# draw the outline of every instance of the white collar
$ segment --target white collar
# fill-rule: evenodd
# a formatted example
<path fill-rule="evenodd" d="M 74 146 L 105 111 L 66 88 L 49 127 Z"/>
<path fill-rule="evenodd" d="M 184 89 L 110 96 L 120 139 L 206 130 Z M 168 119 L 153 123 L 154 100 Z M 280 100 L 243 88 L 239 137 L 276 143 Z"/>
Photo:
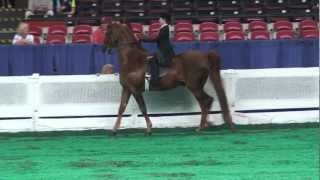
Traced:
<path fill-rule="evenodd" d="M 169 24 L 164 23 L 166 24 L 162 24 L 160 27 L 160 29 L 161 29 Z"/>

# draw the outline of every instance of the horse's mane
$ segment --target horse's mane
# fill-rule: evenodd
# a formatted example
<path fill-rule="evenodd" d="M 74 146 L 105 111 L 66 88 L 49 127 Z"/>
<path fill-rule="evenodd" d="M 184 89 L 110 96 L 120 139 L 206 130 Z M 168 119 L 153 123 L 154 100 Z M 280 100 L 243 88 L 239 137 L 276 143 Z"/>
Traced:
<path fill-rule="evenodd" d="M 112 24 L 111 23 L 110 28 L 114 28 L 114 33 L 116 33 L 116 35 L 120 43 L 127 43 L 134 44 L 136 45 L 138 49 L 145 51 L 145 49 L 143 49 L 141 43 L 135 38 L 134 34 L 129 26 L 125 24 Z"/>

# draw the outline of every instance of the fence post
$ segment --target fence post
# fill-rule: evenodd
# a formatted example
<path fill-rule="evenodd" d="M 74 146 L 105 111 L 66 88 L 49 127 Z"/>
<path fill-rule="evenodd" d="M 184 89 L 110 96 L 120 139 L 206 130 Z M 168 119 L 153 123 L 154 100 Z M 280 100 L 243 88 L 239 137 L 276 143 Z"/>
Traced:
<path fill-rule="evenodd" d="M 229 108 L 231 112 L 231 114 L 233 114 L 235 110 L 236 98 L 236 89 L 237 75 L 237 71 L 235 70 L 229 69 L 231 70 L 223 70 L 223 83 L 226 94 L 228 101 Z"/>
<path fill-rule="evenodd" d="M 33 130 L 31 131 L 37 131 L 37 124 L 39 117 L 38 113 L 39 105 L 39 85 L 40 75 L 36 73 L 34 73 L 30 78 L 32 79 L 31 83 L 31 91 L 28 92 L 28 96 L 31 96 L 32 102 L 32 108 L 33 112 L 32 117 L 32 126 Z"/>

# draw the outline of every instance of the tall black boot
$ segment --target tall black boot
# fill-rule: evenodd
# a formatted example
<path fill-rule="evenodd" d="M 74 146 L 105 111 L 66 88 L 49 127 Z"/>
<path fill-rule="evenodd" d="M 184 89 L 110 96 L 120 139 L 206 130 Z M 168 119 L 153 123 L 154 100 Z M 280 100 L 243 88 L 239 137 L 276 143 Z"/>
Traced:
<path fill-rule="evenodd" d="M 151 90 L 155 90 L 159 89 L 160 83 L 159 73 L 160 67 L 159 68 L 158 60 L 155 58 L 153 58 L 150 63 L 151 63 L 150 65 L 151 69 L 149 70 L 151 70 L 150 87 L 149 89 Z"/>

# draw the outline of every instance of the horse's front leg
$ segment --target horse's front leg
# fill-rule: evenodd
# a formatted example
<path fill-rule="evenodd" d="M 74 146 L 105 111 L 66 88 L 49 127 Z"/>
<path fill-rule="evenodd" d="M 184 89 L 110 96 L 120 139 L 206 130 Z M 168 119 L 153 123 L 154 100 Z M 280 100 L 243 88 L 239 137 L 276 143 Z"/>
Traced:
<path fill-rule="evenodd" d="M 120 127 L 122 118 L 122 116 L 126 108 L 128 102 L 131 95 L 131 93 L 128 89 L 124 88 L 122 90 L 121 101 L 118 113 L 117 119 L 114 125 L 113 130 L 113 135 L 116 135 L 117 131 Z"/>
<path fill-rule="evenodd" d="M 134 97 L 139 106 L 140 109 L 146 121 L 147 128 L 145 133 L 147 134 L 145 135 L 151 135 L 152 122 L 151 121 L 147 113 L 146 105 L 141 92 L 133 94 Z"/>

